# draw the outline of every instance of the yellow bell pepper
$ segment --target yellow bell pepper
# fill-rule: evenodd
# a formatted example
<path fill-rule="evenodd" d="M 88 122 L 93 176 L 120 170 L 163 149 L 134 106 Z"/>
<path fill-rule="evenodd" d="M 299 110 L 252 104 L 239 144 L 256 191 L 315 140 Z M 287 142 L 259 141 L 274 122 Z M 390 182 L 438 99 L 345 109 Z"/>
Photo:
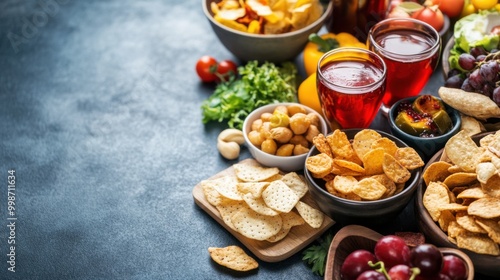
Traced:
<path fill-rule="evenodd" d="M 312 34 L 308 37 L 310 42 L 305 46 L 303 57 L 305 71 L 308 77 L 301 83 L 298 89 L 298 102 L 309 107 L 321 114 L 323 114 L 317 92 L 316 83 L 316 71 L 319 60 L 324 53 L 336 48 L 343 47 L 355 47 L 367 49 L 367 46 L 352 35 L 348 33 L 343 32 L 337 34 L 327 33 L 320 36 L 316 34 Z"/>
<path fill-rule="evenodd" d="M 367 48 L 366 44 L 362 43 L 355 37 L 348 33 L 343 32 L 336 34 L 330 33 L 326 33 L 320 36 L 314 33 L 309 36 L 309 41 L 304 48 L 303 57 L 304 66 L 307 76 L 309 76 L 316 71 L 318 62 L 321 57 L 324 53 L 336 48 L 343 47 L 350 47 Z"/>

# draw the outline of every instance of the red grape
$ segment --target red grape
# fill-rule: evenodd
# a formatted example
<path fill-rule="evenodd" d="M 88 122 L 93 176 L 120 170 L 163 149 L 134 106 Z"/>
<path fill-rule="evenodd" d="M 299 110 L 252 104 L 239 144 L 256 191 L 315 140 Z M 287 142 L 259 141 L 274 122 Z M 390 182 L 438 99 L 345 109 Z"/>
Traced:
<path fill-rule="evenodd" d="M 391 280 L 409 280 L 411 277 L 413 273 L 413 272 L 409 266 L 408 265 L 400 264 L 395 266 L 394 266 L 388 271 L 388 275 L 389 275 Z"/>
<path fill-rule="evenodd" d="M 410 249 L 402 238 L 398 236 L 392 235 L 387 235 L 378 240 L 375 246 L 374 251 L 375 255 L 379 261 L 384 262 L 386 268 L 389 269 L 394 266 L 398 264 L 410 264 Z"/>
<path fill-rule="evenodd" d="M 370 270 L 364 272 L 357 277 L 356 280 L 386 280 L 386 278 L 384 274 L 380 272 L 374 270 Z"/>
<path fill-rule="evenodd" d="M 429 277 L 433 276 L 438 275 L 441 270 L 443 261 L 443 256 L 441 252 L 437 247 L 431 244 L 422 244 L 418 245 L 411 250 L 411 265 L 420 269 L 420 275 L 424 277 Z"/>
<path fill-rule="evenodd" d="M 341 273 L 342 279 L 350 280 L 351 279 L 355 280 L 362 272 L 373 269 L 367 264 L 371 260 L 374 264 L 377 260 L 374 254 L 367 250 L 359 249 L 349 254 L 343 263 L 341 269 Z"/>
<path fill-rule="evenodd" d="M 466 266 L 462 259 L 454 255 L 445 255 L 443 258 L 443 266 L 441 270 L 441 273 L 446 275 L 452 280 L 463 280 L 467 279 L 467 271 Z"/>

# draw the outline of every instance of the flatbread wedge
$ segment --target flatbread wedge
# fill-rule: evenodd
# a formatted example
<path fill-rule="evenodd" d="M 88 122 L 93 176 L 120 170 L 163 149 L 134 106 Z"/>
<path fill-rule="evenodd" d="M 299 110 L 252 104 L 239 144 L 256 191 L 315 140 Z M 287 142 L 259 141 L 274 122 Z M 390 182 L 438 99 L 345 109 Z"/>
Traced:
<path fill-rule="evenodd" d="M 454 88 L 440 87 L 438 93 L 441 99 L 446 103 L 452 107 L 456 109 L 462 113 L 476 118 L 480 120 L 485 120 L 489 118 L 500 118 L 500 107 L 493 101 L 488 97 L 479 93 L 469 92 Z"/>

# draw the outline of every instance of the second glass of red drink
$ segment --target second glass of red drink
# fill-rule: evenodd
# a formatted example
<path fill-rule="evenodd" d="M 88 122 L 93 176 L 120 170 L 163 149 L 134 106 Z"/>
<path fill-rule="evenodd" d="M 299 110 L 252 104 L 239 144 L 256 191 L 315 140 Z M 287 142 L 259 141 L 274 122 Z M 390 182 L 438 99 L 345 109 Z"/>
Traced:
<path fill-rule="evenodd" d="M 318 93 L 323 113 L 329 123 L 332 130 L 339 128 L 366 128 L 370 126 L 380 107 L 385 90 L 386 80 L 386 65 L 382 58 L 373 52 L 365 49 L 357 48 L 338 48 L 324 54 L 318 63 L 317 74 L 317 85 Z"/>
<path fill-rule="evenodd" d="M 438 63 L 441 49 L 441 39 L 439 33 L 431 26 L 421 21 L 408 18 L 391 18 L 382 21 L 373 26 L 369 33 L 367 44 L 369 48 L 383 58 L 387 66 L 387 81 L 386 92 L 383 99 L 382 111 L 386 116 L 390 107 L 397 101 L 404 98 L 418 95 L 426 84 Z"/>

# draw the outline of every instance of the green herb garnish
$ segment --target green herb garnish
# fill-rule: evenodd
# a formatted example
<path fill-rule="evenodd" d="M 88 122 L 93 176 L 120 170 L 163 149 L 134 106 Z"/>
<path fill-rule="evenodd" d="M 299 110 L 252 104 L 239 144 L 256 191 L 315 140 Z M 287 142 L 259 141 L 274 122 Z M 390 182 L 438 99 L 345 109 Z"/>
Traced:
<path fill-rule="evenodd" d="M 257 61 L 252 61 L 243 66 L 238 67 L 238 73 L 241 77 L 230 79 L 229 81 L 218 84 L 213 94 L 207 99 L 203 103 L 201 107 L 203 115 L 202 123 L 206 124 L 210 121 L 227 122 L 229 127 L 241 129 L 245 118 L 253 110 L 264 105 L 281 102 L 297 102 L 297 67 L 291 62 L 286 62 L 279 66 L 269 62 L 259 65 Z"/>
<path fill-rule="evenodd" d="M 319 239 L 318 242 L 319 245 L 313 245 L 303 251 L 303 256 L 302 260 L 306 262 L 310 266 L 313 273 L 320 276 L 324 276 L 326 265 L 326 260 L 329 248 L 331 243 L 333 239 L 333 234 L 329 231 L 324 237 Z"/>

